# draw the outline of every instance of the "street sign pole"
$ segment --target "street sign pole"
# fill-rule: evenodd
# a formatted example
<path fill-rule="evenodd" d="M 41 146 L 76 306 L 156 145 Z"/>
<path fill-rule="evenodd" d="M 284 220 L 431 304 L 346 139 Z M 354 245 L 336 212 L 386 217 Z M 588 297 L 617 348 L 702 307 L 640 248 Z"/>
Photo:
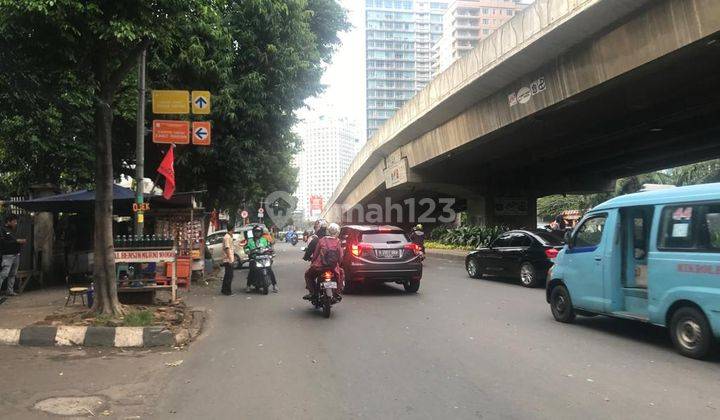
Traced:
<path fill-rule="evenodd" d="M 144 145 L 145 127 L 144 123 L 145 117 L 146 87 L 145 73 L 146 61 L 146 50 L 143 50 L 139 59 L 138 74 L 138 94 L 137 124 L 136 139 L 136 201 L 139 209 L 135 214 L 135 235 L 143 235 L 144 221 L 144 214 L 142 210 L 144 186 Z"/>

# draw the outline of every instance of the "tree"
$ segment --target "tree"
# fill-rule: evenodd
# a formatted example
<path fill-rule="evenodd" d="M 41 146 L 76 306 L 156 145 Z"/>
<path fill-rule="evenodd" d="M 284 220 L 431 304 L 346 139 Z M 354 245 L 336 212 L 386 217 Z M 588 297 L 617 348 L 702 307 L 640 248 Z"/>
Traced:
<path fill-rule="evenodd" d="M 80 85 L 91 92 L 92 106 L 93 145 L 95 158 L 94 273 L 96 288 L 95 308 L 98 312 L 118 316 L 124 313 L 118 301 L 115 279 L 112 232 L 113 182 L 112 133 L 116 102 L 122 84 L 136 64 L 141 53 L 152 44 L 170 47 L 183 41 L 180 22 L 190 19 L 202 20 L 204 15 L 215 13 L 211 2 L 195 0 L 157 0 L 150 2 L 139 0 L 128 0 L 121 2 L 97 0 L 0 0 L 0 29 L 3 33 L 3 42 L 17 46 L 23 55 L 17 59 L 31 59 L 42 73 L 70 74 L 76 83 L 71 86 L 73 94 L 82 92 Z"/>

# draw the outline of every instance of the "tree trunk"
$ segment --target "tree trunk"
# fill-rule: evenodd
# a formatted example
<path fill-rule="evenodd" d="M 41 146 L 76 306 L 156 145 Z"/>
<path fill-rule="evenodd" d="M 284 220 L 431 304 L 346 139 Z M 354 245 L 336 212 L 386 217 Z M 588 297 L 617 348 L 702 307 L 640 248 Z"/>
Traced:
<path fill-rule="evenodd" d="M 115 275 L 115 267 L 112 222 L 113 208 L 113 179 L 112 146 L 113 94 L 101 89 L 100 96 L 97 101 L 95 107 L 94 121 L 96 138 L 96 161 L 95 165 L 96 175 L 95 207 L 94 218 L 94 269 L 95 297 L 93 309 L 99 313 L 118 317 L 124 315 L 124 310 L 118 299 Z"/>

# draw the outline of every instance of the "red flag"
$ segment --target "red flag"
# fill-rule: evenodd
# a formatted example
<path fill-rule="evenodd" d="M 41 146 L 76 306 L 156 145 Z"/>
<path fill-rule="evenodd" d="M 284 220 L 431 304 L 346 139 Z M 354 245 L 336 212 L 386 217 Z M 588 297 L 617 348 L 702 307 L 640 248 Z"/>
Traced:
<path fill-rule="evenodd" d="M 165 185 L 163 191 L 163 196 L 167 201 L 171 198 L 174 192 L 175 188 L 174 156 L 174 145 L 170 145 L 169 149 L 157 170 L 157 172 L 165 177 Z"/>

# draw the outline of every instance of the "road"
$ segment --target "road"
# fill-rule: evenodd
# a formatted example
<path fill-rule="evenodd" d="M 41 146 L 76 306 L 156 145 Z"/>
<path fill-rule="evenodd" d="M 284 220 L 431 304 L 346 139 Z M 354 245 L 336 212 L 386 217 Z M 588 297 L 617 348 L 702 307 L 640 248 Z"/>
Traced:
<path fill-rule="evenodd" d="M 38 415 L 26 407 L 43 395 L 104 395 L 110 411 L 117 415 L 138 415 L 142 418 L 213 419 L 330 419 L 353 418 L 391 419 L 536 419 L 675 419 L 680 418 L 717 419 L 720 415 L 720 357 L 703 363 L 676 355 L 663 329 L 601 317 L 580 319 L 572 326 L 553 321 L 541 289 L 525 289 L 510 281 L 468 279 L 460 260 L 428 257 L 422 287 L 417 295 L 406 294 L 396 285 L 374 287 L 361 295 L 348 295 L 327 321 L 299 297 L 303 294 L 301 251 L 283 244 L 279 246 L 275 269 L 281 285 L 281 294 L 218 296 L 215 290 L 197 294 L 191 300 L 212 309 L 205 333 L 187 350 L 176 352 L 140 352 L 94 356 L 95 349 L 75 358 L 49 350 L 40 356 L 27 349 L 0 349 L 0 369 L 6 373 L 17 357 L 35 364 L 27 378 L 1 378 L 0 393 L 13 397 L 0 407 L 10 413 Z M 94 385 L 75 385 L 73 393 L 59 387 L 58 370 L 77 375 L 85 367 L 84 375 L 95 374 Z M 237 271 L 235 287 L 238 293 L 244 284 L 245 271 Z M 34 391 L 31 387 L 52 376 L 57 388 L 44 384 Z M 183 359 L 181 366 L 168 368 L 163 363 Z M 10 391 L 13 384 L 21 390 Z"/>

